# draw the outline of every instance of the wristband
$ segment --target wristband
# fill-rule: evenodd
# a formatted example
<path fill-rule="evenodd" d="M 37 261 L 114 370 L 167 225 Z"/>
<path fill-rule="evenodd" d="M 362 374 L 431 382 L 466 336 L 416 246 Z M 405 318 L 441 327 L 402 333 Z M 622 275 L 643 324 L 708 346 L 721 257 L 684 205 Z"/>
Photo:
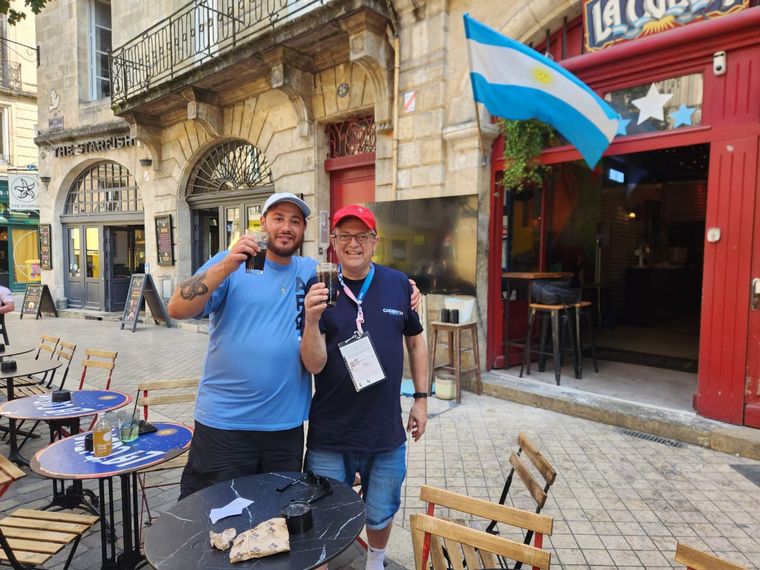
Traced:
<path fill-rule="evenodd" d="M 415 400 L 420 399 L 424 399 L 428 397 L 428 394 L 425 392 L 414 392 L 412 395 L 412 396 Z"/>

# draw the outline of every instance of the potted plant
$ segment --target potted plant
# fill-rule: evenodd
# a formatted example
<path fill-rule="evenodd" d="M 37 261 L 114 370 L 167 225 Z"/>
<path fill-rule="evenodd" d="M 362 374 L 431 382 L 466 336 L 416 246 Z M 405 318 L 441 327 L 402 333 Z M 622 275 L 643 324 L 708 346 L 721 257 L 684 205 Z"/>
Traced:
<path fill-rule="evenodd" d="M 538 158 L 542 150 L 547 147 L 553 137 L 554 131 L 549 125 L 537 120 L 509 120 L 501 119 L 500 122 L 504 136 L 504 161 L 505 167 L 502 178 L 502 184 L 506 190 L 515 192 L 515 199 L 526 200 L 532 196 L 535 189 L 541 188 L 544 176 L 548 173 L 549 167 L 538 162 Z"/>

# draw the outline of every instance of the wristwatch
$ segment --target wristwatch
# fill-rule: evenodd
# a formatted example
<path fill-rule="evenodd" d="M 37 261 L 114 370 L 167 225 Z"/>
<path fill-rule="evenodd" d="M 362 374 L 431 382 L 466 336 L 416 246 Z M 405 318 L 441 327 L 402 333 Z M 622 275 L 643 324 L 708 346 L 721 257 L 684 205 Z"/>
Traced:
<path fill-rule="evenodd" d="M 412 395 L 415 400 L 418 399 L 423 399 L 428 397 L 428 394 L 425 392 L 414 392 Z"/>

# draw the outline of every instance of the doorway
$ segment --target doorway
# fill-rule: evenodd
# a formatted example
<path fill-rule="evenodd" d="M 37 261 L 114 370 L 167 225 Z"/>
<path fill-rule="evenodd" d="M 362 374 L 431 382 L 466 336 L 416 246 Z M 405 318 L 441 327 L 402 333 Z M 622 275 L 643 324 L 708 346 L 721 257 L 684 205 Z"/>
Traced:
<path fill-rule="evenodd" d="M 127 299 L 132 273 L 145 273 L 145 232 L 143 226 L 105 226 L 103 232 L 103 247 L 105 263 L 105 310 L 110 312 L 123 310 Z"/>
<path fill-rule="evenodd" d="M 569 359 L 562 374 L 562 385 L 646 403 L 691 411 L 699 364 L 700 327 L 709 159 L 709 144 L 687 146 L 606 157 L 593 172 L 579 161 L 553 165 L 543 189 L 515 200 L 508 192 L 503 202 L 504 219 L 502 261 L 504 270 L 566 272 L 573 274 L 572 283 L 593 306 L 597 354 L 600 359 L 600 373 L 594 374 L 587 365 L 582 380 L 573 379 Z M 511 300 L 510 313 L 511 338 L 524 334 L 524 326 L 517 332 L 512 325 L 519 324 L 519 318 L 527 309 L 527 298 Z"/>

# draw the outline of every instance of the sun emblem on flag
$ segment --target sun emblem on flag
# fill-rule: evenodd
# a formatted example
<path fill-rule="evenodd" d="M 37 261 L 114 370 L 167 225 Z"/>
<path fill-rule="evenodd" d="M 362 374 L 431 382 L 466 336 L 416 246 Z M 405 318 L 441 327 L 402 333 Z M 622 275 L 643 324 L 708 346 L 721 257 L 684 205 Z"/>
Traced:
<path fill-rule="evenodd" d="M 532 70 L 532 74 L 533 78 L 538 84 L 548 85 L 554 82 L 554 78 L 550 70 L 545 67 L 541 66 L 542 67 L 536 67 Z"/>

